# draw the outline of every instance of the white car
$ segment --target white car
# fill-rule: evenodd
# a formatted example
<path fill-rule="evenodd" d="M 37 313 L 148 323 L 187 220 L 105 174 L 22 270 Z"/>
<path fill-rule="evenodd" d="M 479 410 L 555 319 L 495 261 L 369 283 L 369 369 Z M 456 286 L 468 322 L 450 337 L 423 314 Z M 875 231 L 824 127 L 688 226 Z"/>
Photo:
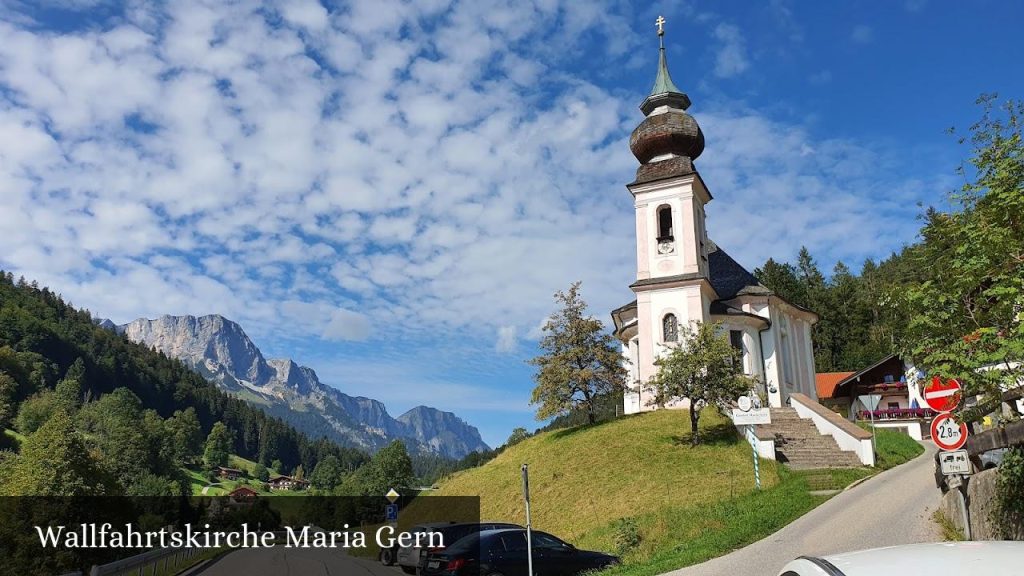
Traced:
<path fill-rule="evenodd" d="M 932 576 L 1018 576 L 1024 573 L 1024 542 L 995 541 L 991 542 L 949 542 L 907 545 L 873 549 L 855 552 L 817 557 L 804 556 L 790 562 L 782 569 L 779 576 L 889 576 L 918 574 Z"/>

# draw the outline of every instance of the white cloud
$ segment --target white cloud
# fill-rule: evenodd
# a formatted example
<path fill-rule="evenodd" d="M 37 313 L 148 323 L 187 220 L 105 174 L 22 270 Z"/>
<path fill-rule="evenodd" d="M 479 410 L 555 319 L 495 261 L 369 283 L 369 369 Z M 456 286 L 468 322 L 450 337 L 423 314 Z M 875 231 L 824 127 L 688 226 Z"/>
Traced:
<path fill-rule="evenodd" d="M 141 315 L 222 313 L 238 321 L 261 343 L 273 338 L 379 341 L 399 337 L 457 344 L 460 339 L 485 341 L 488 354 L 516 350 L 517 338 L 535 339 L 556 291 L 582 279 L 586 297 L 597 317 L 629 300 L 635 264 L 632 203 L 623 186 L 636 168 L 626 144 L 645 85 L 626 97 L 593 84 L 570 63 L 577 30 L 603 39 L 608 61 L 629 59 L 623 48 L 632 42 L 621 6 L 602 3 L 402 2 L 359 0 L 330 12 L 314 1 L 282 7 L 283 23 L 256 3 L 175 2 L 159 13 L 136 11 L 105 28 L 55 34 L 0 24 L 0 195 L 0 266 L 34 278 L 98 313 L 123 323 Z M 768 118 L 757 111 L 704 106 L 695 114 L 709 138 L 709 149 L 697 162 L 717 199 L 709 206 L 711 236 L 752 267 L 768 256 L 791 257 L 802 243 L 820 257 L 863 258 L 872 246 L 839 235 L 873 234 L 894 246 L 913 231 L 892 231 L 928 183 L 904 182 L 892 176 L 873 147 L 812 137 L 801 126 Z M 717 24 L 716 75 L 730 78 L 749 68 L 746 45 L 738 27 Z"/>
<path fill-rule="evenodd" d="M 731 24 L 719 23 L 714 30 L 714 35 L 718 42 L 715 63 L 715 73 L 718 77 L 725 78 L 733 77 L 742 73 L 749 67 L 749 61 L 746 49 L 745 39 L 737 26 Z"/>
<path fill-rule="evenodd" d="M 495 351 L 499 353 L 510 353 L 515 351 L 517 347 L 517 342 L 516 327 L 513 325 L 506 325 L 498 327 L 497 340 L 495 346 Z"/>

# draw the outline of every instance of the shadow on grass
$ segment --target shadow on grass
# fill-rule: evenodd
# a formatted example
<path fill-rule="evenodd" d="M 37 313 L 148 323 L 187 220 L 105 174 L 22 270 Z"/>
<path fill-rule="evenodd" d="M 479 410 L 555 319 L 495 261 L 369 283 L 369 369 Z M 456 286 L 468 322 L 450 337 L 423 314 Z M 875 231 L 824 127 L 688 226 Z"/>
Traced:
<path fill-rule="evenodd" d="M 739 437 L 734 426 L 730 423 L 721 423 L 699 430 L 700 445 L 707 446 L 726 446 L 735 444 L 739 441 Z M 683 445 L 690 446 L 692 443 L 692 433 L 672 436 L 670 438 L 674 445 Z"/>
<path fill-rule="evenodd" d="M 558 430 L 551 432 L 551 439 L 557 439 L 566 438 L 581 432 L 604 426 L 611 423 L 621 421 L 629 418 L 633 418 L 642 414 L 632 414 L 628 415 L 624 415 L 590 424 L 584 424 Z"/>
<path fill-rule="evenodd" d="M 9 450 L 14 452 L 18 452 L 20 448 L 20 444 L 14 436 L 6 433 L 0 428 L 0 450 Z"/>

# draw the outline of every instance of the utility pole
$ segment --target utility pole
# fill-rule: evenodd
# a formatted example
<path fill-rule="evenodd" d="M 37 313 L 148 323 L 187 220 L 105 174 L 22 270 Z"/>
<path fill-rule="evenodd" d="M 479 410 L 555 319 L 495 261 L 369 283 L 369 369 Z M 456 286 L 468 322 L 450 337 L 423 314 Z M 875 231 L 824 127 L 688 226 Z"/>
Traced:
<path fill-rule="evenodd" d="M 529 480 L 528 473 L 528 465 L 524 463 L 521 468 L 522 473 L 523 491 L 525 504 L 526 524 L 527 557 L 528 563 L 528 576 L 534 576 L 533 566 L 532 549 L 531 515 L 530 510 Z"/>

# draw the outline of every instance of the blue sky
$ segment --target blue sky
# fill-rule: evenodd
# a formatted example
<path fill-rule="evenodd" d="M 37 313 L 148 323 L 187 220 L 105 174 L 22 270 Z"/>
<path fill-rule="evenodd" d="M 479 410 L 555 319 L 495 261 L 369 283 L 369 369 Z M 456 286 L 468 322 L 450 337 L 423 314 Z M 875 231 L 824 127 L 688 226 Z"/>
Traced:
<path fill-rule="evenodd" d="M 979 115 L 973 102 L 982 91 L 1021 98 L 1021 44 L 1015 40 L 1024 7 L 1012 2 L 643 2 L 352 1 L 112 3 L 99 0 L 0 1 L 0 266 L 47 284 L 77 304 L 118 322 L 159 315 L 220 313 L 239 322 L 269 357 L 290 356 L 345 392 L 382 399 L 394 415 L 420 403 L 453 411 L 480 428 L 487 442 L 499 445 L 514 426 L 536 427 L 528 401 L 538 328 L 551 310 L 551 294 L 579 278 L 594 312 L 607 321 L 607 311 L 630 300 L 634 265 L 631 198 L 624 187 L 636 169 L 626 141 L 641 117 L 637 107 L 652 85 L 657 54 L 654 18 L 665 14 L 670 68 L 676 83 L 688 92 L 709 144 L 697 165 L 716 199 L 708 206 L 710 237 L 751 269 L 769 256 L 788 261 L 806 244 L 823 265 L 882 257 L 915 237 L 919 202 L 936 205 L 958 183 L 953 171 L 966 152 L 943 130 L 968 127 Z"/>

